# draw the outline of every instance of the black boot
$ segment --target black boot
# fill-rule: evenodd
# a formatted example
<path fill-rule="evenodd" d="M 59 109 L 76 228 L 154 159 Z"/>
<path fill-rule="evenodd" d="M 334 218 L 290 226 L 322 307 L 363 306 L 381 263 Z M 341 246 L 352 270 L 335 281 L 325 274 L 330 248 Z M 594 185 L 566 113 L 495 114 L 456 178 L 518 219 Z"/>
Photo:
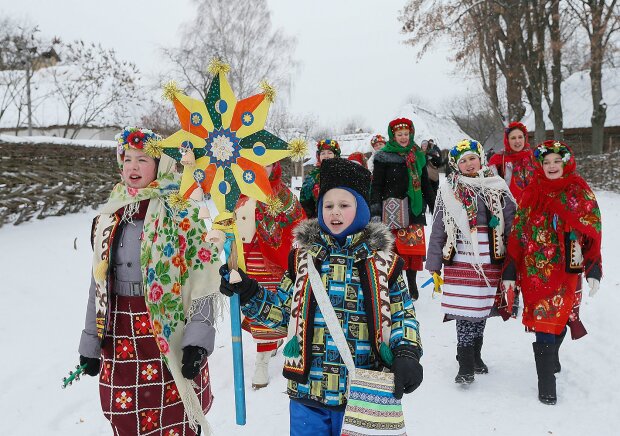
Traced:
<path fill-rule="evenodd" d="M 416 281 L 417 271 L 415 270 L 405 270 L 407 279 L 409 292 L 411 297 L 413 301 L 417 301 L 419 297 L 419 293 Z"/>
<path fill-rule="evenodd" d="M 561 372 L 561 365 L 559 359 L 559 349 L 562 343 L 567 332 L 566 328 L 561 334 L 556 336 L 555 360 L 554 371 L 554 373 L 558 373 Z"/>
<path fill-rule="evenodd" d="M 555 365 L 555 359 L 557 344 L 551 344 L 534 342 L 533 347 L 538 377 L 538 389 L 539 393 L 538 397 L 541 402 L 545 404 L 552 405 L 556 404 L 557 400 L 556 387 L 556 382 L 554 373 Z"/>
<path fill-rule="evenodd" d="M 469 346 L 465 347 L 457 347 L 457 359 L 459 363 L 459 370 L 457 375 L 455 378 L 455 382 L 461 384 L 471 384 L 474 380 L 474 369 L 475 353 L 474 346 Z"/>
<path fill-rule="evenodd" d="M 475 353 L 474 368 L 475 374 L 485 374 L 489 373 L 487 365 L 483 361 L 481 357 L 481 350 L 483 343 L 483 337 L 478 337 L 474 339 L 474 347 Z"/>

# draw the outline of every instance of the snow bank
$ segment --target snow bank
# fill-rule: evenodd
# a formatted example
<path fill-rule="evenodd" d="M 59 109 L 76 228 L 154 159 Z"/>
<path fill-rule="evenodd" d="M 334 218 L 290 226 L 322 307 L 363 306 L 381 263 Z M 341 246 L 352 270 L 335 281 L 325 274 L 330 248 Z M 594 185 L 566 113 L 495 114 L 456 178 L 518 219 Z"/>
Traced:
<path fill-rule="evenodd" d="M 63 138 L 50 136 L 17 136 L 0 134 L 0 143 L 23 144 L 48 144 L 93 147 L 117 147 L 117 142 L 113 140 L 98 140 L 76 139 Z"/>
<path fill-rule="evenodd" d="M 519 321 L 512 320 L 505 323 L 495 317 L 487 323 L 483 353 L 491 373 L 478 376 L 470 387 L 456 386 L 453 379 L 457 371 L 455 326 L 453 322 L 443 323 L 438 300 L 431 299 L 429 287 L 423 288 L 416 306 L 424 349 L 424 381 L 420 388 L 403 400 L 408 433 L 413 435 L 514 436 L 548 436 L 615 435 L 620 425 L 620 378 L 616 375 L 620 351 L 617 345 L 620 329 L 616 314 L 620 303 L 620 252 L 620 232 L 609 231 L 620 219 L 620 194 L 597 192 L 602 211 L 604 232 L 603 255 L 606 266 L 601 288 L 595 298 L 584 297 L 581 314 L 589 334 L 579 341 L 565 340 L 561 350 L 562 371 L 558 376 L 558 405 L 545 406 L 537 400 L 537 383 L 532 347 L 533 335 L 525 333 Z M 89 282 L 91 254 L 89 235 L 93 210 L 88 212 L 0 229 L 0 280 L 3 302 L 0 306 L 0 348 L 4 353 L 0 378 L 0 410 L 4 411 L 0 426 L 0 434 L 7 436 L 40 434 L 50 436 L 110 435 L 111 430 L 100 409 L 97 379 L 86 377 L 66 390 L 60 390 L 61 379 L 78 361 L 77 347 L 84 319 Z M 283 362 L 281 352 L 273 359 L 269 369 L 271 384 L 265 389 L 253 392 L 249 386 L 253 367 L 255 347 L 248 335 L 244 334 L 247 413 L 247 426 L 235 426 L 230 331 L 227 320 L 220 325 L 214 354 L 209 359 L 215 402 L 207 417 L 218 435 L 280 436 L 288 434 L 288 400 L 281 371 Z M 427 280 L 428 273 L 419 273 L 418 284 Z"/>

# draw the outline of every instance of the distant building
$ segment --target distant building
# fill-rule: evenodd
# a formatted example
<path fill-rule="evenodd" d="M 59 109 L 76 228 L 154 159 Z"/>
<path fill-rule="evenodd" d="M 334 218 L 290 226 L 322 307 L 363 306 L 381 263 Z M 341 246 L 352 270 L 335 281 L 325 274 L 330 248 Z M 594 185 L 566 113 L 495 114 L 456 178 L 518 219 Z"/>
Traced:
<path fill-rule="evenodd" d="M 577 154 L 586 154 L 590 152 L 591 146 L 591 125 L 592 103 L 589 71 L 583 71 L 572 74 L 562 82 L 562 101 L 564 134 L 564 140 L 574 149 Z M 602 87 L 604 101 L 607 105 L 604 133 L 604 152 L 612 151 L 620 149 L 620 68 L 604 68 L 603 73 Z M 535 125 L 534 116 L 529 106 L 522 122 L 527 126 L 530 134 L 530 142 L 533 146 Z M 545 116 L 546 138 L 552 140 L 554 136 L 552 123 L 548 116 L 548 106 L 543 102 L 543 108 Z"/>

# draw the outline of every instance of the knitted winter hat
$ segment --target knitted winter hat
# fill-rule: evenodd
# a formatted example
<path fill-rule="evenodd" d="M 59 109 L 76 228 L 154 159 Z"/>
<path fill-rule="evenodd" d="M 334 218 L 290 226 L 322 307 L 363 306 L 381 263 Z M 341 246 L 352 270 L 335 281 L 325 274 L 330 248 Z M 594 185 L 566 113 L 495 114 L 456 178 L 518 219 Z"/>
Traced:
<path fill-rule="evenodd" d="M 159 159 L 161 155 L 160 149 L 157 144 L 162 138 L 151 130 L 137 127 L 131 127 L 127 126 L 119 133 L 115 137 L 118 143 L 117 150 L 117 162 L 120 168 L 122 168 L 125 151 L 131 148 L 142 151 L 146 154 L 155 159 Z"/>
<path fill-rule="evenodd" d="M 549 154 L 554 153 L 561 155 L 565 167 L 573 157 L 571 150 L 568 145 L 563 142 L 555 140 L 547 140 L 540 144 L 535 148 L 533 153 L 535 158 L 538 162 L 542 164 L 544 157 Z"/>
<path fill-rule="evenodd" d="M 458 171 L 458 163 L 461 159 L 467 155 L 473 154 L 479 157 L 482 165 L 486 165 L 486 158 L 484 150 L 482 146 L 478 141 L 465 139 L 461 141 L 450 150 L 449 155 L 449 159 L 448 161 L 450 165 L 454 170 Z"/>
<path fill-rule="evenodd" d="M 364 154 L 360 152 L 355 152 L 348 156 L 347 160 L 354 162 L 355 162 L 361 165 L 365 168 L 367 168 L 367 162 L 366 158 Z"/>
<path fill-rule="evenodd" d="M 368 205 L 369 199 L 371 179 L 371 174 L 369 170 L 351 161 L 341 158 L 326 159 L 321 165 L 320 170 L 320 179 L 319 199 L 330 189 L 346 187 L 351 189 L 360 194 Z"/>
<path fill-rule="evenodd" d="M 399 130 L 406 129 L 410 130 L 413 134 L 414 130 L 413 123 L 410 119 L 404 118 L 399 118 L 392 120 L 389 124 L 389 128 L 392 133 L 392 134 Z"/>
<path fill-rule="evenodd" d="M 374 136 L 373 136 L 370 142 L 373 147 L 378 143 L 386 143 L 386 140 L 382 135 L 378 134 Z"/>
<path fill-rule="evenodd" d="M 330 150 L 334 153 L 335 157 L 340 157 L 341 153 L 340 147 L 337 141 L 332 139 L 324 139 L 317 142 L 317 150 L 316 154 L 317 156 L 317 161 L 319 161 L 319 156 L 322 150 Z"/>

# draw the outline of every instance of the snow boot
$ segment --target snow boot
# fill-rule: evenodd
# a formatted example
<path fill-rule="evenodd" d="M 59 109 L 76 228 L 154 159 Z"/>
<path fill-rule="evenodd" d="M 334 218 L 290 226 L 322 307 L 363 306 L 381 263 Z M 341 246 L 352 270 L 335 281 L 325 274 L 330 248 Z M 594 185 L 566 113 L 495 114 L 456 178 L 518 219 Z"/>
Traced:
<path fill-rule="evenodd" d="M 410 295 L 413 301 L 417 301 L 419 297 L 419 293 L 416 281 L 417 271 L 415 270 L 405 270 L 406 275 L 407 279 L 408 287 Z"/>
<path fill-rule="evenodd" d="M 534 342 L 533 347 L 538 377 L 538 397 L 541 402 L 548 405 L 555 405 L 557 401 L 556 386 L 556 382 L 554 372 L 556 359 L 555 361 L 557 344 L 553 344 Z"/>
<path fill-rule="evenodd" d="M 481 357 L 481 350 L 483 343 L 483 337 L 478 337 L 474 339 L 474 348 L 475 352 L 474 365 L 474 370 L 475 374 L 487 374 L 489 371 L 487 365 L 483 361 Z"/>
<path fill-rule="evenodd" d="M 561 371 L 561 365 L 559 359 L 559 349 L 566 335 L 567 331 L 565 328 L 561 334 L 556 336 L 555 360 L 554 369 L 554 373 L 560 373 Z"/>
<path fill-rule="evenodd" d="M 474 346 L 467 346 L 465 347 L 457 347 L 457 359 L 459 363 L 459 370 L 457 375 L 455 378 L 455 383 L 462 384 L 471 384 L 474 380 L 475 353 Z"/>
<path fill-rule="evenodd" d="M 268 367 L 269 362 L 271 358 L 272 351 L 267 351 L 265 352 L 259 352 L 256 354 L 255 367 L 254 375 L 252 379 L 252 388 L 256 390 L 263 388 L 267 386 L 269 382 Z"/>

